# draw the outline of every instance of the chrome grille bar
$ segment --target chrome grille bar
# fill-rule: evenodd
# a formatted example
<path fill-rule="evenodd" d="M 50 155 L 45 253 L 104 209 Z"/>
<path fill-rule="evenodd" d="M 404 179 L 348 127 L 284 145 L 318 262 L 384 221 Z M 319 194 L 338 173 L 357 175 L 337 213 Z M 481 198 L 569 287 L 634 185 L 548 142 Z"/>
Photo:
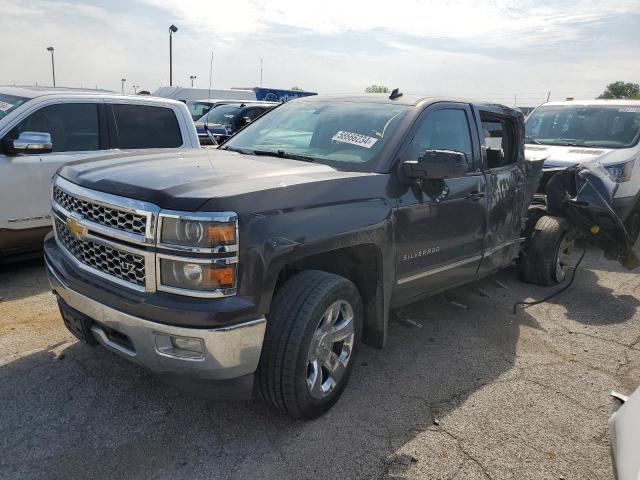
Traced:
<path fill-rule="evenodd" d="M 85 265 L 103 273 L 144 288 L 146 284 L 145 261 L 144 256 L 115 248 L 88 240 L 81 241 L 75 238 L 61 219 L 55 216 L 56 235 L 60 242 L 72 256 Z"/>

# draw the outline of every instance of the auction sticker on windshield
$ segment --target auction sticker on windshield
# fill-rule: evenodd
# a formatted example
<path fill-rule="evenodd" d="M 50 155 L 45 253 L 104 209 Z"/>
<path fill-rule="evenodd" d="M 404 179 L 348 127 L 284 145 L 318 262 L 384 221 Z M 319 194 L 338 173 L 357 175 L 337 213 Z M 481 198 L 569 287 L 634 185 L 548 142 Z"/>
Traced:
<path fill-rule="evenodd" d="M 364 135 L 345 131 L 338 131 L 332 138 L 332 140 L 340 142 L 347 143 L 359 146 L 365 148 L 370 148 L 376 143 L 378 139 Z"/>
<path fill-rule="evenodd" d="M 0 111 L 6 111 L 12 108 L 15 105 L 12 105 L 12 104 L 0 101 Z"/>

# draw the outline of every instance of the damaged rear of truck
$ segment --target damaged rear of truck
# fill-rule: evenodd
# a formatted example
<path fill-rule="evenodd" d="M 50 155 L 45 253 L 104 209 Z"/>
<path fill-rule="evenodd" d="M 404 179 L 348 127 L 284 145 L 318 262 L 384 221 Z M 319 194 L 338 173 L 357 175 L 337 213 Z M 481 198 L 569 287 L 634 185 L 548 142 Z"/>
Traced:
<path fill-rule="evenodd" d="M 541 174 L 537 190 L 530 204 L 524 235 L 526 239 L 520 262 L 521 271 L 524 279 L 536 283 L 559 283 L 564 277 L 568 260 L 577 239 L 602 249 L 607 259 L 616 261 L 629 270 L 635 269 L 640 263 L 632 248 L 632 241 L 623 221 L 613 209 L 613 201 L 619 184 L 612 179 L 605 168 L 596 161 L 592 161 L 567 168 L 550 169 L 545 167 Z M 555 241 L 557 246 L 556 261 L 558 272 L 556 282 L 540 282 L 536 274 L 537 267 L 528 258 L 531 249 L 547 248 Z M 557 225 L 548 242 L 540 239 L 549 229 L 549 218 L 554 218 Z M 534 165 L 537 173 L 547 157 L 537 158 L 528 156 L 527 161 L 529 165 Z"/>

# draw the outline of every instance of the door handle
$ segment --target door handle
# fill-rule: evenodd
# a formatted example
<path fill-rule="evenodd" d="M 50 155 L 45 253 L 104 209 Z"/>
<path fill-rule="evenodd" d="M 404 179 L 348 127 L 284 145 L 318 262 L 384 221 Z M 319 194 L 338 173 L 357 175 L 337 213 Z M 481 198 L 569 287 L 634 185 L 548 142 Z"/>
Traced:
<path fill-rule="evenodd" d="M 485 193 L 484 192 L 474 191 L 465 197 L 465 198 L 472 201 L 477 201 L 484 197 L 485 195 Z"/>

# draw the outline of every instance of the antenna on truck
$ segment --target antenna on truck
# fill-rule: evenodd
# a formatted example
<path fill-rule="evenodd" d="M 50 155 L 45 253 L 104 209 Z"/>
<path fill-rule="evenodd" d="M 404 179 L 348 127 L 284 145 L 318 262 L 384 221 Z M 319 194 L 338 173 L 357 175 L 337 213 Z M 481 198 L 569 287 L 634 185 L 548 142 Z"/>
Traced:
<path fill-rule="evenodd" d="M 395 88 L 391 93 L 389 97 L 389 99 L 394 100 L 403 96 L 403 92 L 402 94 L 399 90 L 399 88 Z"/>

